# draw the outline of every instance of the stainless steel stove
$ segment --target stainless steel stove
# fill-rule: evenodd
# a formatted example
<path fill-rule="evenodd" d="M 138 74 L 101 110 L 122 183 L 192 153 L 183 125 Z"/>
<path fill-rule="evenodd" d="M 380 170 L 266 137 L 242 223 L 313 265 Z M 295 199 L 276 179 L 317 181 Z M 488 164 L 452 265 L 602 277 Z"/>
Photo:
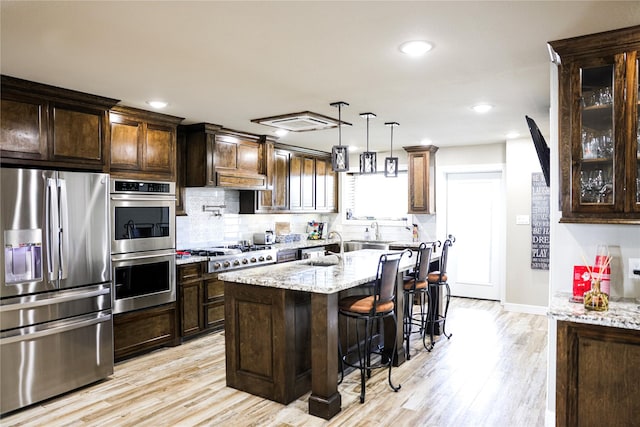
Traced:
<path fill-rule="evenodd" d="M 209 258 L 208 265 L 208 273 L 220 272 L 276 263 L 277 250 L 268 245 L 254 245 L 250 246 L 232 245 L 223 247 L 200 248 L 187 250 L 192 256 L 206 256 Z"/>

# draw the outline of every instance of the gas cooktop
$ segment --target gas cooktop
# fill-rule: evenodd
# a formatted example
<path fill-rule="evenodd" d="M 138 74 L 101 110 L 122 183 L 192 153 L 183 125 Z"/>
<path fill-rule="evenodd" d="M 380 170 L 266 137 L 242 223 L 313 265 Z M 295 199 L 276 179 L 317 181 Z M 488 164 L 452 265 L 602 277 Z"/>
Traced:
<path fill-rule="evenodd" d="M 209 273 L 227 271 L 242 268 L 247 268 L 262 265 L 275 263 L 277 258 L 277 250 L 269 245 L 230 245 L 223 247 L 216 247 L 189 249 L 185 249 L 177 252 L 183 257 L 188 254 L 191 256 L 205 256 L 209 258 L 207 264 Z"/>

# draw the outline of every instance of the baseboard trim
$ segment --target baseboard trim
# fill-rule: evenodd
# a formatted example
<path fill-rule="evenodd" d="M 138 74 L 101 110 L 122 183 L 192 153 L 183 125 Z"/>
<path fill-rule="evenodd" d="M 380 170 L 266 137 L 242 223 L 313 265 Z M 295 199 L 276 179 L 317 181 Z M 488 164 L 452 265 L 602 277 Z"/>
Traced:
<path fill-rule="evenodd" d="M 548 312 L 548 306 L 540 306 L 519 304 L 505 303 L 503 306 L 504 309 L 508 311 L 516 312 L 546 316 Z"/>

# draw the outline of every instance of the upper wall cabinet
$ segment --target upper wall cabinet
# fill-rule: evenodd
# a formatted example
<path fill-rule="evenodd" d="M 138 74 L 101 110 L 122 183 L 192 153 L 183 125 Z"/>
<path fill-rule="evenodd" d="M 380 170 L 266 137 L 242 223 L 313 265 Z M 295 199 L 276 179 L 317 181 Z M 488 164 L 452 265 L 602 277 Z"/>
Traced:
<path fill-rule="evenodd" d="M 108 110 L 116 104 L 117 100 L 59 88 L 2 75 L 1 79 L 0 144 L 0 155 L 3 163 L 12 164 L 37 165 L 47 167 L 66 167 L 89 170 L 104 171 L 108 170 L 108 142 L 105 137 L 108 133 Z"/>
<path fill-rule="evenodd" d="M 421 145 L 419 146 L 413 146 L 403 147 L 408 154 L 408 213 L 413 214 L 435 214 L 435 154 L 439 147 L 428 145 Z"/>
<path fill-rule="evenodd" d="M 126 107 L 117 106 L 110 111 L 110 129 L 111 133 L 110 156 L 110 168 L 112 175 L 120 177 L 141 178 L 149 178 L 170 181 L 176 181 L 176 140 L 177 126 L 184 119 L 177 117 Z"/>
<path fill-rule="evenodd" d="M 324 212 L 328 213 L 337 212 L 337 188 L 338 182 L 336 173 L 332 171 L 330 158 L 328 153 L 281 144 L 266 141 L 267 190 L 254 192 L 244 191 L 240 193 L 240 213 L 259 213 Z"/>
<path fill-rule="evenodd" d="M 640 26 L 551 42 L 555 62 L 559 63 L 559 151 L 561 187 L 562 222 L 599 223 L 640 223 L 640 133 L 638 129 L 639 115 L 638 105 L 640 88 L 638 80 L 640 41 Z"/>
<path fill-rule="evenodd" d="M 265 160 L 265 148 L 259 136 L 225 129 L 213 124 L 202 123 L 180 127 L 186 136 L 186 160 L 188 167 L 186 173 L 186 186 L 212 186 L 236 189 L 265 189 L 267 183 Z"/>

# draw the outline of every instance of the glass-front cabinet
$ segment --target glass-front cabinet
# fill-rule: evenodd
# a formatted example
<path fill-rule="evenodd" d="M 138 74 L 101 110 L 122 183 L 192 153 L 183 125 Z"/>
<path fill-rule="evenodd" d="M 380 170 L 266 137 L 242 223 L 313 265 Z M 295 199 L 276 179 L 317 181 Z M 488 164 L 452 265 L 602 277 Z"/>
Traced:
<path fill-rule="evenodd" d="M 604 223 L 640 223 L 640 132 L 639 128 L 640 112 L 638 105 L 640 98 L 639 74 L 640 26 L 551 42 L 552 59 L 559 65 L 559 134 L 560 192 L 563 222 Z"/>

